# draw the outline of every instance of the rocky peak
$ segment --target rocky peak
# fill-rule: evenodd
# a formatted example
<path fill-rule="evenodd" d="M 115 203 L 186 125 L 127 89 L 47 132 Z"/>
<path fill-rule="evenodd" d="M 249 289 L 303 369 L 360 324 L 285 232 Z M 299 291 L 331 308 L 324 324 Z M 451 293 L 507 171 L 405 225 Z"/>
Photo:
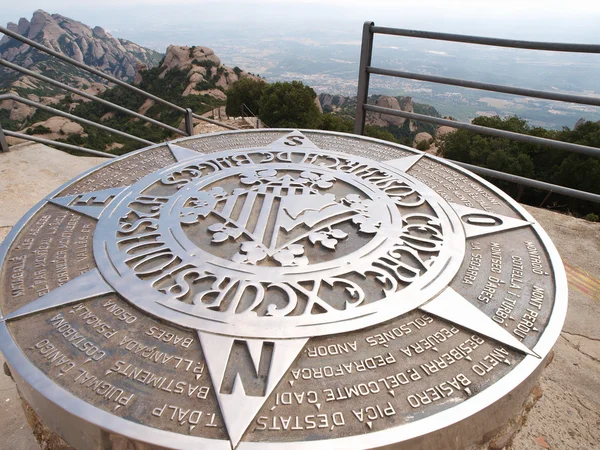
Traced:
<path fill-rule="evenodd" d="M 186 46 L 172 45 L 167 48 L 165 56 L 161 65 L 159 78 L 164 79 L 170 70 L 177 69 L 186 73 L 186 83 L 183 87 L 182 96 L 195 95 L 208 95 L 221 100 L 226 100 L 225 91 L 235 82 L 244 77 L 259 78 L 238 68 L 232 68 L 222 65 L 220 59 L 213 50 L 207 47 L 199 46 L 188 47 Z M 148 68 L 140 65 L 135 76 L 134 83 L 139 84 L 143 81 L 144 73 Z"/>
<path fill-rule="evenodd" d="M 413 112 L 413 102 L 412 97 L 394 97 L 398 102 L 399 106 L 402 111 L 408 111 Z"/>
<path fill-rule="evenodd" d="M 98 26 L 95 26 L 92 31 L 94 36 L 99 38 L 102 39 L 107 38 L 107 34 L 106 31 L 102 28 Z"/>
<path fill-rule="evenodd" d="M 170 45 L 167 49 L 164 60 L 161 66 L 169 70 L 174 67 L 177 67 L 182 70 L 189 68 L 193 65 L 199 65 L 197 61 L 211 61 L 218 66 L 221 65 L 221 61 L 215 54 L 213 50 L 207 47 L 193 46 L 193 47 Z"/>
<path fill-rule="evenodd" d="M 145 48 L 126 40 L 113 37 L 99 26 L 92 28 L 82 23 L 58 14 L 50 14 L 42 10 L 36 10 L 30 21 L 22 17 L 18 24 L 9 23 L 7 27 L 12 31 L 19 33 L 58 52 L 124 80 L 131 80 L 136 73 L 135 67 L 137 63 L 143 63 L 150 67 L 156 66 L 161 56 L 158 52 Z M 68 82 L 83 77 L 83 83 L 88 84 L 92 79 L 90 75 L 74 68 L 66 67 L 52 58 L 18 41 L 5 37 L 0 42 L 0 57 L 19 65 L 30 68 L 35 68 L 42 73 L 46 70 L 54 68 L 64 77 L 61 81 Z M 16 77 L 14 72 L 4 71 L 0 76 L 0 88 L 8 88 L 7 83 L 13 83 Z"/>
<path fill-rule="evenodd" d="M 18 26 L 16 23 L 12 22 L 8 22 L 6 28 L 10 31 L 14 32 L 18 32 Z M 0 46 L 1 46 L 8 42 L 11 38 L 8 36 L 4 35 L 0 41 Z"/>
<path fill-rule="evenodd" d="M 18 24 L 16 32 L 22 35 L 26 33 L 30 26 L 30 22 L 25 18 L 20 18 Z"/>
<path fill-rule="evenodd" d="M 58 32 L 57 39 L 61 32 L 59 25 L 52 19 L 51 15 L 42 10 L 36 10 L 33 14 L 27 34 L 27 37 L 31 39 L 36 38 L 36 41 L 40 33 L 46 34 L 52 36 L 52 32 Z M 42 29 L 46 32 L 43 33 Z"/>
<path fill-rule="evenodd" d="M 11 31 L 25 36 L 30 26 L 30 22 L 25 18 L 21 18 L 17 24 L 13 22 L 8 22 L 6 28 Z M 11 38 L 5 35 L 4 34 L 0 42 L 0 46 L 8 42 Z"/>
<path fill-rule="evenodd" d="M 398 98 L 389 96 L 380 96 L 375 99 L 374 104 L 377 106 L 409 112 L 413 112 L 413 102 L 411 97 L 401 97 L 399 102 Z M 371 125 L 382 127 L 386 127 L 390 125 L 394 125 L 400 127 L 404 125 L 407 119 L 388 115 L 380 113 L 372 113 L 366 117 L 368 117 L 367 122 Z M 416 126 L 409 120 L 409 126 L 411 131 L 416 131 Z"/>

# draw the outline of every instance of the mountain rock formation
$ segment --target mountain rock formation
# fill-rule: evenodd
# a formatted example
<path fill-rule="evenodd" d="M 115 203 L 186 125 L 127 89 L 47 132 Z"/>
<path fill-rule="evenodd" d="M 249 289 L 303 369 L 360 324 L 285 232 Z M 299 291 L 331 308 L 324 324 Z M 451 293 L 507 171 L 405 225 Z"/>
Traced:
<path fill-rule="evenodd" d="M 113 37 L 101 27 L 97 26 L 93 28 L 79 22 L 58 14 L 50 14 L 42 10 L 36 10 L 30 22 L 25 18 L 21 18 L 17 24 L 11 22 L 7 24 L 8 29 L 44 45 L 79 62 L 87 64 L 123 80 L 131 80 L 136 72 L 135 67 L 139 62 L 153 67 L 158 63 L 162 55 L 156 51 L 142 47 L 127 40 Z M 49 56 L 5 35 L 0 42 L 0 57 L 27 68 L 40 67 L 42 61 L 48 61 Z"/>
<path fill-rule="evenodd" d="M 329 94 L 325 93 L 320 93 L 317 97 L 324 113 L 337 113 L 348 114 L 352 113 L 356 108 L 356 97 L 348 97 L 346 96 Z"/>
<path fill-rule="evenodd" d="M 158 79 L 170 78 L 173 70 L 183 72 L 184 77 L 172 77 L 177 86 L 170 86 L 182 97 L 193 95 L 207 95 L 219 100 L 226 100 L 225 91 L 235 82 L 242 78 L 248 77 L 253 78 L 259 78 L 236 67 L 232 68 L 222 65 L 220 59 L 213 50 L 207 47 L 197 46 L 188 47 L 184 46 L 172 45 L 168 47 L 160 66 L 156 69 L 159 73 Z M 143 88 L 148 84 L 148 67 L 140 64 L 134 79 L 134 84 L 139 85 Z"/>
<path fill-rule="evenodd" d="M 400 98 L 400 102 L 397 97 L 385 96 L 380 96 L 374 100 L 373 105 L 412 113 L 414 112 L 413 105 L 412 97 L 406 97 Z M 371 125 L 382 127 L 386 127 L 392 125 L 402 127 L 408 119 L 405 118 L 392 116 L 380 113 L 370 113 L 367 117 L 367 123 Z M 409 128 L 412 133 L 417 130 L 415 124 L 411 121 L 409 121 Z"/>
<path fill-rule="evenodd" d="M 324 94 L 320 94 L 318 98 L 325 113 L 344 114 L 354 116 L 356 108 L 356 97 L 347 97 L 339 95 Z M 369 97 L 368 103 L 378 106 L 414 113 L 414 105 L 411 97 L 394 97 L 382 95 L 374 95 Z M 368 113 L 366 123 L 372 125 L 384 128 L 390 126 L 403 127 L 407 119 L 378 113 Z M 411 121 L 409 121 L 409 129 L 411 133 L 417 131 L 416 125 Z"/>
<path fill-rule="evenodd" d="M 171 45 L 158 66 L 152 67 L 142 62 L 136 63 L 136 71 L 133 77 L 133 83 L 148 92 L 185 108 L 190 108 L 197 114 L 208 114 L 215 110 L 223 109 L 227 98 L 226 91 L 235 82 L 244 77 L 259 78 L 236 67 L 232 68 L 223 65 L 212 49 L 198 46 L 189 47 Z M 100 133 L 87 125 L 62 127 L 64 120 L 39 111 L 32 115 L 34 108 L 18 109 L 22 105 L 16 101 L 15 108 L 11 110 L 7 128 L 54 139 L 63 140 L 73 144 L 108 151 L 128 152 L 139 147 L 139 143 L 115 135 Z M 116 129 L 124 129 L 129 133 L 157 142 L 177 137 L 170 132 L 111 109 L 75 95 L 65 95 L 62 91 L 46 96 L 39 96 L 31 91 L 26 91 L 19 94 L 44 103 L 51 103 L 57 108 Z M 121 86 L 103 87 L 92 94 L 175 127 L 185 128 L 182 113 L 163 104 L 136 94 Z M 29 88 L 30 79 L 26 77 L 14 82 L 13 87 Z M 242 128 L 251 126 L 244 121 L 230 125 Z M 0 111 L 0 118 L 5 120 L 6 112 Z M 87 85 L 84 90 L 89 91 L 96 85 Z"/>
<path fill-rule="evenodd" d="M 136 66 L 142 64 L 149 68 L 158 64 L 162 56 L 159 52 L 145 48 L 127 40 L 113 37 L 101 27 L 91 27 L 58 14 L 50 14 L 42 10 L 37 10 L 30 21 L 22 17 L 18 23 L 8 22 L 7 28 L 64 55 L 91 66 L 125 81 L 132 80 L 136 72 Z M 107 88 L 103 80 L 33 48 L 28 45 L 4 35 L 0 41 L 0 57 L 19 66 L 26 68 L 95 94 Z M 4 67 L 0 67 L 0 91 L 5 91 L 47 104 L 65 93 L 47 84 Z M 15 121 L 21 121 L 32 114 L 34 108 L 12 101 L 5 101 L 0 104 L 0 109 L 9 111 L 8 118 Z"/>

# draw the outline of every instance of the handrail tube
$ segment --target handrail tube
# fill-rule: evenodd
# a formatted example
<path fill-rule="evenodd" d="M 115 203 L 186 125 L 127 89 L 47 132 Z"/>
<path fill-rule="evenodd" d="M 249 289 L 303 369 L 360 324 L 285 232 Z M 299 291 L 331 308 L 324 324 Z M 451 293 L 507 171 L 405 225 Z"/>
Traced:
<path fill-rule="evenodd" d="M 371 30 L 375 23 L 368 21 L 363 24 L 362 40 L 359 67 L 357 93 L 357 104 L 355 116 L 354 133 L 360 135 L 364 134 L 366 111 L 362 106 L 367 104 L 370 78 L 370 75 L 366 68 L 371 65 L 373 46 L 373 40 L 374 36 Z"/>
<path fill-rule="evenodd" d="M 0 151 L 3 152 L 9 152 L 9 147 L 7 142 L 5 138 L 5 135 L 2 128 L 1 123 L 0 125 Z"/>
<path fill-rule="evenodd" d="M 70 64 L 94 74 L 111 82 L 131 90 L 141 95 L 166 105 L 180 112 L 185 113 L 185 109 L 161 98 L 146 92 L 112 76 L 106 74 L 98 70 L 77 61 L 53 50 L 38 43 L 19 34 L 13 32 L 4 27 L 0 26 L 0 32 L 4 34 L 20 41 L 46 53 L 56 57 Z"/>
<path fill-rule="evenodd" d="M 238 128 L 219 122 L 199 115 L 193 112 L 192 116 L 197 119 L 205 121 L 231 130 L 238 130 Z"/>
<path fill-rule="evenodd" d="M 600 106 L 600 98 L 550 92 L 488 83 L 464 80 L 460 79 L 423 74 L 374 67 L 368 66 L 367 71 L 372 74 L 396 77 L 457 86 L 482 90 L 499 92 L 504 93 L 567 102 L 583 104 L 595 106 Z"/>
<path fill-rule="evenodd" d="M 587 53 L 600 53 L 600 45 L 590 44 L 562 43 L 531 41 L 494 38 L 446 33 L 392 28 L 391 27 L 371 26 L 370 31 L 374 34 L 382 34 L 427 39 L 466 43 L 493 46 L 525 49 L 564 52 Z"/>
<path fill-rule="evenodd" d="M 570 143 L 461 122 L 371 105 L 367 104 L 370 74 L 375 74 L 423 81 L 523 96 L 596 106 L 600 106 L 600 99 L 589 97 L 536 90 L 445 77 L 372 67 L 370 63 L 370 56 L 372 52 L 374 34 L 382 34 L 492 46 L 549 51 L 585 53 L 600 53 L 600 45 L 564 43 L 540 42 L 504 39 L 382 27 L 375 26 L 373 22 L 366 21 L 363 26 L 363 38 L 361 48 L 361 61 L 359 67 L 357 102 L 357 109 L 354 128 L 356 134 L 364 134 L 365 116 L 368 111 L 467 130 L 482 134 L 550 147 L 600 158 L 600 149 L 582 145 Z M 600 203 L 600 195 L 561 186 L 455 161 L 452 162 L 475 173 L 535 188 L 542 189 L 584 200 Z"/>
<path fill-rule="evenodd" d="M 388 108 L 365 104 L 364 109 L 368 111 L 386 114 L 399 117 L 462 129 L 468 130 L 483 134 L 534 144 L 545 145 L 564 150 L 583 154 L 589 156 L 600 157 L 600 149 L 582 145 L 570 143 L 513 132 L 467 123 L 455 121 L 414 113 L 407 112 Z"/>
<path fill-rule="evenodd" d="M 142 143 L 150 145 L 154 145 L 155 143 L 121 131 L 105 126 L 59 110 L 21 97 L 16 95 L 9 94 L 0 95 L 0 101 L 7 100 L 12 100 L 32 106 L 72 120 L 76 121 L 101 129 L 110 133 L 116 134 Z"/>
<path fill-rule="evenodd" d="M 242 111 L 243 113 L 244 109 L 248 112 L 255 118 L 257 118 L 257 117 L 248 106 L 244 103 L 242 103 Z"/>
<path fill-rule="evenodd" d="M 119 111 L 133 116 L 140 119 L 161 127 L 182 135 L 187 136 L 185 132 L 181 130 L 123 107 L 103 99 L 47 77 L 36 72 L 26 69 L 0 58 L 0 64 L 11 69 L 33 77 L 75 94 L 99 103 Z"/>
<path fill-rule="evenodd" d="M 593 202 L 600 203 L 600 195 L 584 191 L 574 189 L 537 180 L 527 178 L 511 174 L 477 166 L 449 159 L 448 160 L 466 169 L 478 174 L 531 187 L 539 189 L 546 190 L 559 194 L 565 195 L 584 200 Z"/>
<path fill-rule="evenodd" d="M 80 151 L 96 155 L 113 158 L 115 158 L 118 156 L 94 150 L 60 142 L 56 142 L 51 140 L 29 135 L 11 131 L 5 129 L 4 132 L 8 136 L 9 136 L 41 143 L 43 144 L 66 148 L 68 149 Z"/>
<path fill-rule="evenodd" d="M 186 108 L 185 110 L 184 119 L 184 126 L 186 131 L 186 135 L 191 136 L 194 134 L 193 112 L 194 111 L 190 108 Z"/>
<path fill-rule="evenodd" d="M 242 103 L 242 114 L 244 111 L 244 107 L 256 120 L 256 129 L 260 128 L 261 121 L 260 120 L 245 103 Z M 266 125 L 267 124 L 262 123 L 263 128 L 271 128 Z"/>

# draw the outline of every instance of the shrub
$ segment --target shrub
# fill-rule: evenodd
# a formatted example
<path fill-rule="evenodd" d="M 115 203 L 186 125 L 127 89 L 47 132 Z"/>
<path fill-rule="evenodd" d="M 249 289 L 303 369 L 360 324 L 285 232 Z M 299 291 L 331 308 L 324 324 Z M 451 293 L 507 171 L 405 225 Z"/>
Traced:
<path fill-rule="evenodd" d="M 193 59 L 192 62 L 193 65 L 196 65 L 204 67 L 209 70 L 211 67 L 216 67 L 220 66 L 216 63 L 208 59 L 204 60 Z"/>
<path fill-rule="evenodd" d="M 259 108 L 260 110 L 260 119 L 270 127 L 299 128 L 316 128 L 321 114 L 315 102 L 316 94 L 312 88 L 299 81 L 293 81 L 291 82 L 278 82 L 267 86 L 260 100 Z"/>
<path fill-rule="evenodd" d="M 418 150 L 425 151 L 430 149 L 431 145 L 431 144 L 430 140 L 420 140 L 422 141 L 418 142 L 416 147 Z"/>
<path fill-rule="evenodd" d="M 229 116 L 239 116 L 242 111 L 242 104 L 244 104 L 255 114 L 259 114 L 260 112 L 259 104 L 262 96 L 266 89 L 267 85 L 264 81 L 251 79 L 252 78 L 242 78 L 231 85 L 231 87 L 226 91 L 227 96 L 226 111 Z"/>
<path fill-rule="evenodd" d="M 51 131 L 48 127 L 41 125 L 37 125 L 36 127 L 30 128 L 26 131 L 26 134 L 30 135 L 43 134 L 47 134 L 51 133 Z"/>

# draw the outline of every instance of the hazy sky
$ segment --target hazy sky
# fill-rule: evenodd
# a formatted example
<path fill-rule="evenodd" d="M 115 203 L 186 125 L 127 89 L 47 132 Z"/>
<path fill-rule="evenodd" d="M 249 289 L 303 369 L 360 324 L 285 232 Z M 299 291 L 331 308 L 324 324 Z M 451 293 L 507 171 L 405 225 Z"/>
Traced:
<path fill-rule="evenodd" d="M 207 0 L 203 1 L 181 0 L 0 0 L 0 23 L 17 22 L 20 17 L 30 18 L 37 8 L 66 16 L 90 26 L 100 25 L 113 35 L 162 52 L 170 45 L 203 45 L 213 48 L 225 64 L 239 66 L 273 80 L 293 74 L 322 91 L 331 92 L 341 89 L 352 92 L 360 49 L 362 25 L 367 20 L 381 26 L 526 40 L 600 44 L 600 0 L 362 0 Z M 514 84 L 536 89 L 561 89 L 569 92 L 598 91 L 597 80 L 600 55 L 536 52 L 387 36 L 375 36 L 374 62 L 384 61 L 383 66 L 403 70 L 413 68 L 430 73 L 442 72 L 446 76 L 506 84 Z M 423 103 L 436 99 L 435 95 L 418 99 L 421 86 L 413 83 L 408 92 Z M 557 125 L 573 125 L 577 118 L 572 114 Z M 562 117 L 547 113 L 553 123 Z M 331 76 L 336 82 L 327 82 Z"/>
<path fill-rule="evenodd" d="M 457 1 L 423 0 L 365 0 L 360 2 L 345 0 L 224 0 L 218 1 L 164 0 L 47 0 L 43 1 L 23 0 L 16 2 L 3 1 L 0 16 L 0 22 L 17 21 L 20 16 L 29 18 L 38 7 L 50 13 L 58 13 L 91 25 L 101 25 L 119 36 L 119 30 L 142 31 L 173 27 L 195 27 L 213 30 L 218 33 L 219 27 L 237 27 L 269 32 L 294 27 L 310 36 L 310 30 L 355 29 L 360 36 L 360 24 L 366 20 L 374 20 L 377 25 L 527 39 L 599 43 L 600 39 L 600 1 L 565 0 L 461 0 Z"/>

